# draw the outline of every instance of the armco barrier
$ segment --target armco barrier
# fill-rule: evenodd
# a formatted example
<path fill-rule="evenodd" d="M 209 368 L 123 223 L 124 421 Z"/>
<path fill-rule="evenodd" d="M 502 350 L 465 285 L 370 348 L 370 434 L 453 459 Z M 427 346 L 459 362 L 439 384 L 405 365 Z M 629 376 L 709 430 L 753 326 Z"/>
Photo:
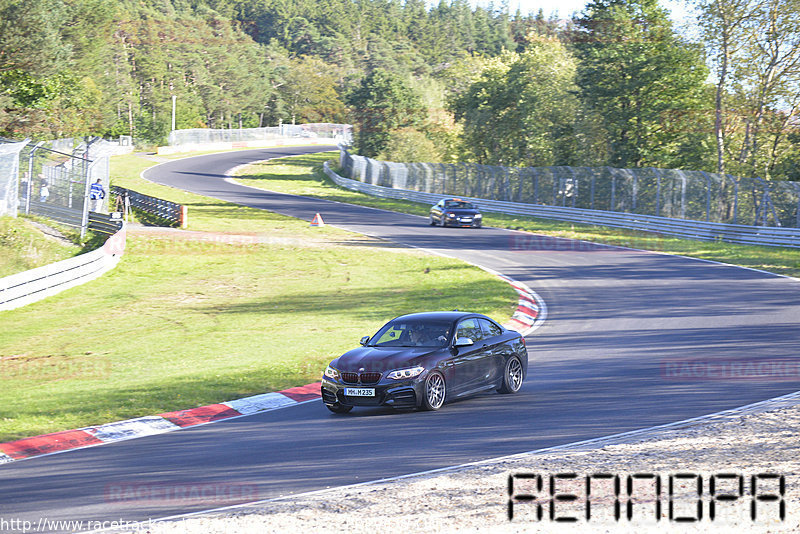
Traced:
<path fill-rule="evenodd" d="M 0 311 L 14 309 L 37 301 L 65 290 L 95 279 L 116 266 L 124 252 L 126 240 L 125 225 L 119 231 L 110 237 L 102 247 L 93 251 L 48 265 L 12 275 L 0 279 Z"/>
<path fill-rule="evenodd" d="M 150 196 L 128 189 L 116 186 L 111 186 L 110 191 L 111 195 L 120 198 L 125 212 L 132 208 L 154 216 L 164 220 L 175 226 L 186 227 L 186 222 L 187 208 L 182 205 L 169 201 Z"/>
<path fill-rule="evenodd" d="M 460 197 L 475 202 L 484 210 L 513 215 L 519 215 L 602 226 L 631 229 L 657 233 L 691 239 L 714 241 L 723 241 L 742 244 L 775 246 L 800 248 L 800 228 L 752 226 L 716 223 L 625 213 L 499 201 L 470 197 Z M 379 186 L 345 178 L 332 171 L 326 163 L 323 168 L 325 172 L 337 185 L 374 196 L 434 204 L 446 195 Z"/>

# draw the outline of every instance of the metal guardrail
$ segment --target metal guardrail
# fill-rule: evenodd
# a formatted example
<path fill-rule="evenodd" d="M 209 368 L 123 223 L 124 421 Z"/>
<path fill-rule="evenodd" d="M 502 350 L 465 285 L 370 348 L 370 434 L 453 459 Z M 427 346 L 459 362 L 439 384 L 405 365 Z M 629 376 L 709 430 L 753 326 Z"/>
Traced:
<path fill-rule="evenodd" d="M 742 244 L 775 246 L 800 248 L 800 228 L 753 226 L 706 222 L 626 213 L 510 202 L 463 196 L 459 198 L 465 198 L 477 204 L 484 210 L 513 215 L 519 215 L 587 224 L 645 231 L 685 238 L 712 241 L 723 241 Z M 335 173 L 325 162 L 324 171 L 334 182 L 343 187 L 374 196 L 433 204 L 446 195 L 379 186 L 345 178 Z"/>
<path fill-rule="evenodd" d="M 121 229 L 124 224 L 122 218 L 116 218 L 122 214 L 117 213 L 115 214 L 108 214 L 92 212 L 89 212 L 88 217 L 88 221 L 89 229 L 92 231 L 109 235 L 113 235 Z"/>
<path fill-rule="evenodd" d="M 11 310 L 37 301 L 97 278 L 117 265 L 124 252 L 126 241 L 124 224 L 121 229 L 110 237 L 102 247 L 90 252 L 51 264 L 8 276 L 0 279 L 0 310 Z"/>
<path fill-rule="evenodd" d="M 125 211 L 130 208 L 135 209 L 162 219 L 174 225 L 185 227 L 186 223 L 186 207 L 176 203 L 150 196 L 128 189 L 111 185 L 110 191 L 112 195 L 118 197 L 121 201 Z"/>

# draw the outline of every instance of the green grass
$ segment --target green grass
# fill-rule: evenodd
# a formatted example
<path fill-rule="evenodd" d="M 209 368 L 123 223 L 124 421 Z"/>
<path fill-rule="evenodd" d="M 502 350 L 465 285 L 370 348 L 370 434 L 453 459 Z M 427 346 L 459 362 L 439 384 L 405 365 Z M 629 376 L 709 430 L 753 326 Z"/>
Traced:
<path fill-rule="evenodd" d="M 145 182 L 137 174 L 152 162 L 138 156 L 112 158 L 113 183 L 190 205 L 190 229 L 214 232 L 200 235 L 174 230 L 153 235 L 132 232 L 123 258 L 118 267 L 97 280 L 17 310 L 0 312 L 0 442 L 44 433 L 199 406 L 317 381 L 327 361 L 356 346 L 361 336 L 373 333 L 387 320 L 402 313 L 433 309 L 471 309 L 505 321 L 516 306 L 516 294 L 507 283 L 462 262 L 406 249 L 330 227 L 311 228 L 308 222 L 205 198 Z M 235 243 L 225 232 L 248 233 L 256 243 Z M 311 172 L 307 162 L 297 161 L 297 173 Z"/>
<path fill-rule="evenodd" d="M 777 247 L 741 245 L 728 243 L 681 239 L 652 233 L 508 215 L 485 211 L 483 223 L 487 226 L 527 231 L 539 234 L 585 240 L 594 242 L 683 255 L 764 270 L 788 276 L 800 277 L 800 250 Z M 337 151 L 283 159 L 250 166 L 241 170 L 237 179 L 242 183 L 271 190 L 339 201 L 427 216 L 430 205 L 398 200 L 376 198 L 339 187 L 319 170 L 311 174 L 298 172 L 290 161 L 297 159 L 305 161 L 310 165 L 320 165 L 327 160 L 337 161 Z"/>
<path fill-rule="evenodd" d="M 0 217 L 0 252 L 0 278 L 59 261 L 79 254 L 84 249 L 75 242 L 71 243 L 46 236 L 40 229 L 34 226 L 32 220 L 21 217 L 13 218 L 9 216 Z"/>

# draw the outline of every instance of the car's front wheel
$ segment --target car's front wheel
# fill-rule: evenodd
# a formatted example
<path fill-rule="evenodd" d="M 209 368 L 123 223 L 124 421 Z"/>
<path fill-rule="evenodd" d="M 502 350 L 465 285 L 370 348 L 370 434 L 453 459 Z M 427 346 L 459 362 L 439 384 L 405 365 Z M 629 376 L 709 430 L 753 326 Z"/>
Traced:
<path fill-rule="evenodd" d="M 332 412 L 338 414 L 343 414 L 347 413 L 352 410 L 352 406 L 348 406 L 336 403 L 338 404 L 326 404 L 326 407 Z"/>
<path fill-rule="evenodd" d="M 515 393 L 520 390 L 524 379 L 524 373 L 522 363 L 518 356 L 513 356 L 507 361 L 504 372 L 502 386 L 497 390 L 501 393 Z"/>
<path fill-rule="evenodd" d="M 428 376 L 425 382 L 424 395 L 422 405 L 425 410 L 438 410 L 444 404 L 446 393 L 446 386 L 444 378 L 440 373 L 433 371 Z"/>

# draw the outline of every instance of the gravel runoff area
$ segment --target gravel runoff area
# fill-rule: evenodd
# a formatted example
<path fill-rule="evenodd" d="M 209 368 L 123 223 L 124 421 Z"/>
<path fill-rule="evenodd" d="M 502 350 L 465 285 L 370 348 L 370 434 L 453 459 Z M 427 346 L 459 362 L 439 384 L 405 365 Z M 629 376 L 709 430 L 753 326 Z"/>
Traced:
<path fill-rule="evenodd" d="M 188 533 L 335 532 L 358 533 L 391 532 L 567 532 L 571 533 L 712 532 L 800 532 L 800 392 L 742 408 L 673 424 L 396 479 L 332 489 L 218 510 L 139 526 L 139 530 L 156 534 Z M 555 480 L 555 494 L 575 494 L 578 501 L 556 500 L 554 518 L 579 517 L 578 522 L 560 522 L 550 518 L 549 481 Z M 514 520 L 509 520 L 509 476 L 514 474 Z M 586 475 L 591 475 L 591 518 L 586 520 Z M 599 473 L 620 476 L 619 498 L 615 496 L 613 479 L 602 479 Z M 710 519 L 712 476 L 715 483 L 715 519 Z M 753 502 L 752 483 L 756 475 L 756 520 L 751 517 Z M 521 474 L 542 475 L 542 490 L 536 487 L 537 478 L 522 479 Z M 577 473 L 579 479 L 553 478 L 553 474 Z M 646 475 L 658 475 L 662 483 L 660 497 L 655 490 L 655 479 Z M 672 512 L 669 506 L 669 476 L 673 477 Z M 632 501 L 626 495 L 629 474 L 633 485 Z M 781 492 L 780 479 L 763 475 L 784 475 L 786 488 Z M 615 500 L 620 503 L 620 520 L 614 519 Z M 684 522 L 680 519 L 698 518 L 698 505 L 702 513 L 701 521 Z M 633 503 L 631 520 L 626 517 L 628 501 Z M 538 496 L 538 501 L 524 501 L 524 494 Z M 785 519 L 780 519 L 781 498 L 785 509 Z M 660 520 L 656 522 L 656 503 L 660 503 Z M 702 481 L 702 496 L 697 494 L 698 480 Z M 535 514 L 541 502 L 542 520 Z"/>

